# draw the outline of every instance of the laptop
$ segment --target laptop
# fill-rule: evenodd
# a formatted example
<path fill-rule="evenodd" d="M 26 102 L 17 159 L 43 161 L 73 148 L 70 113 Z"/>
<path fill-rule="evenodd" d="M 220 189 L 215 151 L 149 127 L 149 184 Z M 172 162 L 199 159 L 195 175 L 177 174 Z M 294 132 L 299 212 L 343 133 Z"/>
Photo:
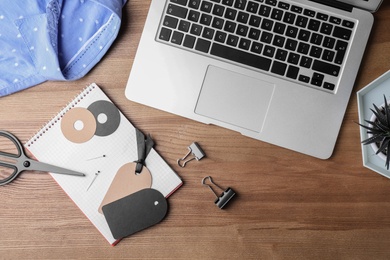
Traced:
<path fill-rule="evenodd" d="M 382 0 L 187 0 L 152 0 L 146 22 L 124 94 L 129 100 L 207 124 L 217 125 L 240 133 L 249 137 L 322 159 L 328 159 L 332 154 L 373 23 L 373 13 L 380 5 Z"/>

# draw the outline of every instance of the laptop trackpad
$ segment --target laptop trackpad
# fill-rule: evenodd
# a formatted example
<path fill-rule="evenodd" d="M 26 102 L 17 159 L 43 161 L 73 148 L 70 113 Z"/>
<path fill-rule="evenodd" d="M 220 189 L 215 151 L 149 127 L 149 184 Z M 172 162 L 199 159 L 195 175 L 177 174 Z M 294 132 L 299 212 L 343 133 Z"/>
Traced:
<path fill-rule="evenodd" d="M 274 84 L 250 77 L 214 66 L 209 66 L 204 80 L 195 110 L 195 113 L 220 121 L 260 133 L 270 104 L 274 89 Z"/>

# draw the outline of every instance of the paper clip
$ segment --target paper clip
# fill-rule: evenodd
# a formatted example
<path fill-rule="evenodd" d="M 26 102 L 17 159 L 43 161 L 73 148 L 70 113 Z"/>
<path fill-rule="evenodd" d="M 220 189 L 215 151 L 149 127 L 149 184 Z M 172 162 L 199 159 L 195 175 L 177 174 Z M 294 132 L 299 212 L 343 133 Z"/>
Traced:
<path fill-rule="evenodd" d="M 215 194 L 216 198 L 215 202 L 214 203 L 221 209 L 234 197 L 236 193 L 235 194 L 234 190 L 229 187 L 225 190 L 223 189 L 215 183 L 213 181 L 211 177 L 212 176 L 208 176 L 204 178 L 203 177 L 202 184 L 209 187 L 211 191 Z M 223 191 L 219 197 L 217 194 L 211 186 L 210 184 L 206 184 L 205 182 L 208 178 L 211 183 L 212 184 L 218 188 Z"/>
<path fill-rule="evenodd" d="M 197 142 L 193 142 L 188 148 L 189 152 L 182 158 L 177 160 L 178 165 L 183 168 L 185 167 L 186 163 L 195 159 L 198 161 L 205 157 L 205 153 L 204 152 Z M 191 154 L 191 152 L 194 157 L 191 158 L 185 161 L 185 159 Z M 182 160 L 184 162 L 181 164 Z"/>

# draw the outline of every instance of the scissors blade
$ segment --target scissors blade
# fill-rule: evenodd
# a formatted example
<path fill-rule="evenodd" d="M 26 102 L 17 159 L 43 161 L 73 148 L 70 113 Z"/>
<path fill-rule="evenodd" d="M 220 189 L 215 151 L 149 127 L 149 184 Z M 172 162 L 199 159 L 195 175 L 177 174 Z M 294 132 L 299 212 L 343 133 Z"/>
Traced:
<path fill-rule="evenodd" d="M 80 172 L 75 171 L 61 167 L 60 167 L 45 163 L 32 160 L 25 160 L 31 164 L 27 167 L 24 169 L 33 170 L 47 172 L 62 174 L 68 175 L 79 176 L 85 176 L 85 174 Z"/>

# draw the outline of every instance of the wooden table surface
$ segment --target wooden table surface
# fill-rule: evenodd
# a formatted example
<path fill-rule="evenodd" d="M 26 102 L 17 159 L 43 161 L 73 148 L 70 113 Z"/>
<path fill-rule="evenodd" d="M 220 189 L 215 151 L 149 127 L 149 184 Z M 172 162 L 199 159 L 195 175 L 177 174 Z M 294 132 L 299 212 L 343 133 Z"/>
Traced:
<path fill-rule="evenodd" d="M 156 149 L 184 181 L 184 185 L 169 198 L 170 212 L 163 223 L 124 239 L 115 248 L 110 245 L 47 173 L 25 172 L 12 184 L 0 187 L 0 259 L 113 259 L 117 258 L 214 259 L 390 259 L 390 180 L 362 166 L 358 120 L 356 92 L 385 72 L 390 68 L 390 1 L 386 0 L 376 14 L 374 27 L 348 107 L 333 156 L 328 160 L 321 160 L 248 138 L 237 133 L 214 126 L 202 124 L 128 101 L 123 94 L 149 7 L 150 0 L 131 0 L 124 7 L 123 23 L 118 38 L 101 62 L 85 78 L 72 82 L 48 82 L 0 99 L 0 129 L 8 130 L 25 142 L 42 126 L 89 83 L 96 82 L 137 128 L 152 135 L 156 143 Z M 209 175 L 223 187 L 232 187 L 238 194 L 226 210 L 219 210 L 214 203 L 214 195 L 205 187 L 201 185 L 202 178 Z M 207 158 L 193 162 L 184 169 L 176 165 L 176 160 L 187 152 L 187 146 L 197 140 L 207 153 Z"/>

